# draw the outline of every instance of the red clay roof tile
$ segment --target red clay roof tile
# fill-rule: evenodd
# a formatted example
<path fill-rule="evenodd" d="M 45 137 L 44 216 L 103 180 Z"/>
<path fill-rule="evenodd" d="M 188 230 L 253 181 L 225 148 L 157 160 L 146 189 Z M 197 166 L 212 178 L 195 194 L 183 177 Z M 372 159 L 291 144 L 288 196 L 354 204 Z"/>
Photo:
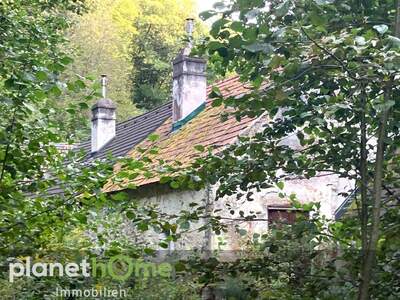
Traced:
<path fill-rule="evenodd" d="M 178 160 L 185 164 L 189 164 L 193 157 L 198 156 L 199 152 L 193 146 L 200 145 L 206 147 L 214 146 L 213 153 L 217 153 L 226 146 L 234 142 L 242 131 L 248 128 L 253 119 L 246 117 L 239 122 L 230 115 L 226 121 L 221 121 L 221 114 L 232 110 L 222 106 L 212 107 L 212 99 L 206 99 L 206 109 L 178 130 L 171 133 L 173 119 L 169 118 L 153 132 L 161 137 L 155 142 L 151 142 L 146 140 L 139 144 L 127 154 L 138 159 L 143 154 L 139 152 L 137 147 L 148 149 L 154 146 L 159 148 L 158 154 L 154 156 L 154 160 L 161 159 L 168 163 Z M 241 95 L 249 91 L 249 88 L 239 81 L 239 77 L 235 76 L 218 82 L 208 88 L 207 94 L 209 94 L 213 86 L 218 86 L 221 92 L 224 97 Z M 124 186 L 130 183 L 140 186 L 156 182 L 160 179 L 154 178 L 147 179 L 142 177 L 136 179 L 132 182 L 125 181 L 122 185 L 110 183 L 106 185 L 105 190 L 109 192 L 123 189 Z"/>

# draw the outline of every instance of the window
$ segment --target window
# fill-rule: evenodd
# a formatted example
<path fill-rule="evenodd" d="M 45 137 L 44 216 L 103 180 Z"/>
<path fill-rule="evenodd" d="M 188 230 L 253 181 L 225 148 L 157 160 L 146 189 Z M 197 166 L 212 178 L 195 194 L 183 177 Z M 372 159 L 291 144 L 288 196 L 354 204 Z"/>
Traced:
<path fill-rule="evenodd" d="M 308 213 L 306 212 L 289 207 L 268 207 L 268 223 L 271 224 L 275 223 L 278 224 L 294 224 L 299 215 L 300 214 L 305 215 L 303 216 L 308 217 Z"/>

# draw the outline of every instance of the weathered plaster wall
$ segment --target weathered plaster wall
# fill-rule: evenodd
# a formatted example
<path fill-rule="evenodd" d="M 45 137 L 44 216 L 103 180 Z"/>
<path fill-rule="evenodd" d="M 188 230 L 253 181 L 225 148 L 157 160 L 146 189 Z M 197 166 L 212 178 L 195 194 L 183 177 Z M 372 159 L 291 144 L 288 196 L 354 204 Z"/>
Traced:
<path fill-rule="evenodd" d="M 139 205 L 146 206 L 157 205 L 159 211 L 168 215 L 178 215 L 180 211 L 184 210 L 191 211 L 189 204 L 193 202 L 199 203 L 199 205 L 204 205 L 207 203 L 209 194 L 207 190 L 195 191 L 179 191 L 171 189 L 167 186 L 156 184 L 154 184 L 140 189 L 139 191 L 131 191 L 130 196 L 131 198 L 139 201 Z M 201 250 L 205 250 L 209 248 L 209 239 L 207 236 L 208 232 L 198 232 L 197 229 L 204 225 L 205 219 L 201 219 L 200 221 L 191 223 L 188 234 L 184 234 L 181 239 L 177 242 L 170 244 L 170 249 L 185 250 L 191 250 L 196 249 Z M 160 238 L 164 238 L 163 234 L 159 234 L 154 232 L 140 233 L 134 230 L 128 225 L 126 228 L 126 234 L 132 237 L 133 242 L 139 242 L 147 244 L 152 247 L 158 244 Z"/>
<path fill-rule="evenodd" d="M 212 239 L 212 247 L 233 250 L 240 248 L 243 240 L 235 229 L 236 225 L 248 232 L 248 236 L 251 237 L 253 233 L 264 233 L 268 228 L 268 207 L 290 206 L 290 200 L 279 197 L 280 191 L 288 195 L 294 193 L 298 201 L 304 204 L 314 202 L 318 202 L 321 204 L 320 213 L 324 215 L 329 219 L 333 220 L 335 211 L 344 200 L 344 196 L 340 196 L 340 192 L 348 192 L 352 190 L 352 183 L 335 175 L 322 175 L 309 179 L 294 179 L 285 181 L 283 191 L 276 188 L 265 189 L 258 193 L 254 192 L 254 201 L 248 201 L 244 198 L 238 200 L 235 195 L 222 199 L 215 203 L 215 209 L 221 209 L 222 217 L 233 219 L 240 219 L 239 211 L 244 211 L 244 216 L 255 214 L 260 221 L 245 221 L 225 220 L 229 226 L 228 233 L 218 237 L 214 235 Z M 221 240 L 227 244 L 222 247 L 218 245 Z M 230 208 L 236 210 L 234 215 L 229 213 Z"/>
<path fill-rule="evenodd" d="M 191 233 L 183 236 L 182 240 L 172 247 L 176 249 L 216 249 L 233 250 L 240 249 L 245 240 L 236 232 L 237 225 L 246 230 L 249 237 L 256 232 L 265 232 L 268 228 L 268 207 L 290 206 L 290 202 L 278 196 L 281 191 L 289 196 L 293 192 L 300 203 L 320 202 L 320 213 L 333 221 L 335 211 L 345 199 L 339 193 L 352 191 L 354 185 L 351 181 L 332 175 L 322 173 L 310 179 L 298 178 L 292 178 L 285 181 L 283 190 L 272 188 L 253 193 L 254 201 L 247 201 L 245 197 L 238 199 L 235 195 L 215 201 L 215 195 L 218 187 L 214 186 L 202 191 L 176 191 L 160 185 L 154 185 L 143 187 L 139 192 L 135 192 L 130 195 L 144 204 L 154 204 L 159 206 L 160 211 L 174 215 L 183 209 L 189 209 L 189 203 L 195 202 L 204 204 L 208 202 L 214 210 L 220 209 L 220 215 L 228 226 L 228 232 L 220 235 L 207 232 L 196 232 L 196 228 L 202 226 L 208 220 L 204 219 L 191 227 Z M 241 134 L 250 136 L 262 130 L 265 123 L 270 120 L 265 114 L 259 118 L 247 129 Z M 282 140 L 281 144 L 300 150 L 301 146 L 294 132 Z M 239 211 L 244 211 L 244 216 L 256 214 L 259 221 L 240 221 Z M 157 244 L 159 236 L 155 234 L 143 237 L 151 244 Z M 235 211 L 234 215 L 230 214 L 231 208 Z"/>
<path fill-rule="evenodd" d="M 268 207 L 275 207 L 285 205 L 291 205 L 289 201 L 278 197 L 279 191 L 288 194 L 295 193 L 298 201 L 302 203 L 321 202 L 320 212 L 330 219 L 334 219 L 334 212 L 344 199 L 338 194 L 350 191 L 352 187 L 350 182 L 333 175 L 326 175 L 322 174 L 310 179 L 294 179 L 286 181 L 283 190 L 273 188 L 254 193 L 254 201 L 248 201 L 243 197 L 237 200 L 235 195 L 215 201 L 216 185 L 208 190 L 194 191 L 177 191 L 161 185 L 154 185 L 148 186 L 138 192 L 132 192 L 131 197 L 137 199 L 141 205 L 157 205 L 160 211 L 167 214 L 177 214 L 182 210 L 190 210 L 189 203 L 194 202 L 204 205 L 208 202 L 212 205 L 213 210 L 220 209 L 219 215 L 223 217 L 223 221 L 228 225 L 228 232 L 220 235 L 204 231 L 198 233 L 196 229 L 203 225 L 207 221 L 205 218 L 196 223 L 191 224 L 190 233 L 184 234 L 181 240 L 171 245 L 171 249 L 186 250 L 200 249 L 205 250 L 212 249 L 235 250 L 240 249 L 245 240 L 236 231 L 236 225 L 247 231 L 249 237 L 254 233 L 265 232 L 268 228 Z M 153 246 L 157 244 L 162 235 L 157 233 L 138 234 L 131 230 L 127 234 L 131 235 L 134 241 L 145 242 Z M 264 219 L 259 221 L 240 221 L 239 211 L 243 211 L 245 215 L 256 214 L 258 219 Z M 232 209 L 236 212 L 233 216 L 228 212 Z"/>

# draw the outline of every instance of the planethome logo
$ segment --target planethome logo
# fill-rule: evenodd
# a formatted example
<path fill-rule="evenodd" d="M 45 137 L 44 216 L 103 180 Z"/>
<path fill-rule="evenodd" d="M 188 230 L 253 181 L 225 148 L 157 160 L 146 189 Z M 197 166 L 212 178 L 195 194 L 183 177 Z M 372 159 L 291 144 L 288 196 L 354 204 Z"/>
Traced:
<path fill-rule="evenodd" d="M 133 276 L 144 279 L 155 277 L 170 278 L 174 269 L 171 264 L 165 262 L 161 263 L 147 262 L 140 259 L 136 260 L 124 255 L 112 256 L 108 261 L 99 262 L 97 258 L 92 258 L 89 260 L 86 258 L 82 259 L 79 263 L 73 262 L 66 263 L 34 261 L 31 256 L 17 262 L 9 262 L 9 281 L 13 283 L 16 278 L 25 277 L 62 277 L 64 276 L 73 278 L 76 277 L 109 277 L 115 280 L 124 281 Z"/>

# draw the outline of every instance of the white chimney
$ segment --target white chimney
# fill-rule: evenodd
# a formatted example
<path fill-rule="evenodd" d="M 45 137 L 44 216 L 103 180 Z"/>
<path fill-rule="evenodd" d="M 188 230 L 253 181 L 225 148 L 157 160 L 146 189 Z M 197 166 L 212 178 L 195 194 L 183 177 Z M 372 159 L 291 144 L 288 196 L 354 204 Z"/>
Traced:
<path fill-rule="evenodd" d="M 101 83 L 102 85 L 102 94 L 103 98 L 99 100 L 93 105 L 92 110 L 92 117 L 91 140 L 91 153 L 98 151 L 113 138 L 115 137 L 116 131 L 116 107 L 110 99 L 106 99 L 106 82 L 107 80 L 105 75 L 102 75 Z"/>
<path fill-rule="evenodd" d="M 183 125 L 191 116 L 203 109 L 205 105 L 207 84 L 206 79 L 206 60 L 189 56 L 192 45 L 193 19 L 187 19 L 186 29 L 188 34 L 189 40 L 187 47 L 177 56 L 173 62 L 173 123 L 174 129 L 176 129 Z"/>

